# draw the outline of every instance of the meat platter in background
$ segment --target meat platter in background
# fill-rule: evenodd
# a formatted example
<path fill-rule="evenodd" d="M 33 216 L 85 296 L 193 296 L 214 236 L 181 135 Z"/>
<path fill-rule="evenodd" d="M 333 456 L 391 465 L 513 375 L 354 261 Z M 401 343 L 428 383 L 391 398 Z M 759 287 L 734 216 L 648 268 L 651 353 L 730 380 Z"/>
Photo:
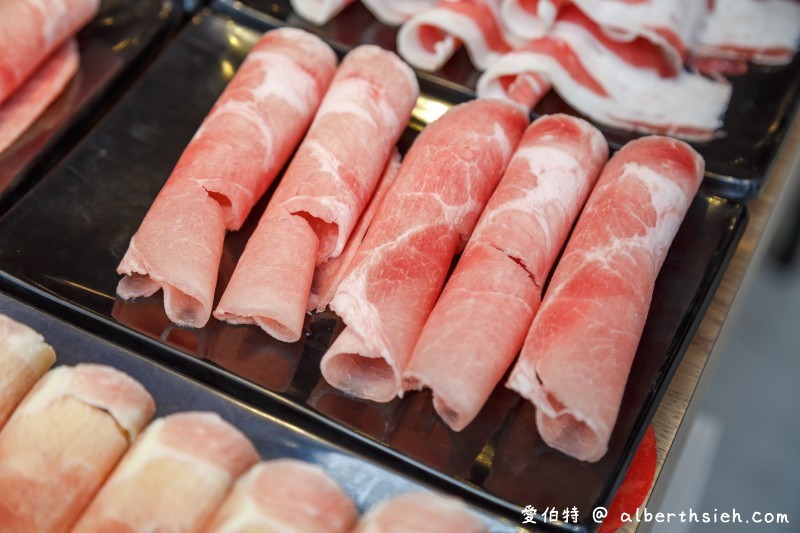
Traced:
<path fill-rule="evenodd" d="M 200 330 L 183 329 L 168 321 L 160 294 L 128 303 L 116 298 L 117 268 L 133 234 L 192 136 L 260 33 L 213 10 L 198 15 L 175 39 L 148 71 L 74 151 L 0 221 L 0 263 L 3 290 L 25 298 L 80 325 L 271 412 L 290 413 L 340 442 L 342 446 L 368 449 L 382 461 L 402 466 L 409 475 L 433 480 L 441 487 L 518 523 L 522 507 L 578 507 L 584 529 L 594 527 L 589 514 L 592 508 L 609 502 L 704 311 L 747 223 L 745 207 L 701 192 L 695 198 L 658 277 L 648 320 L 623 399 L 620 414 L 605 457 L 592 465 L 571 459 L 546 446 L 534 431 L 532 406 L 500 385 L 474 422 L 462 432 L 454 433 L 434 413 L 429 393 L 419 393 L 381 405 L 349 398 L 328 385 L 319 374 L 320 359 L 344 324 L 330 311 L 307 317 L 301 340 L 291 344 L 274 341 L 257 328 L 230 325 L 214 320 Z M 236 263 L 265 206 L 269 191 L 238 231 L 225 238 L 216 302 L 227 284 Z M 400 146 L 407 145 L 416 132 L 409 127 Z M 257 30 L 270 29 L 262 21 Z"/>
<path fill-rule="evenodd" d="M 223 394 L 175 372 L 5 296 L 0 294 L 0 328 L 10 321 L 4 315 L 42 334 L 55 351 L 55 361 L 61 377 L 75 365 L 81 365 L 85 379 L 81 390 L 86 396 L 78 400 L 100 401 L 100 390 L 89 391 L 91 372 L 128 385 L 128 392 L 145 405 L 137 410 L 127 406 L 125 422 L 137 424 L 139 430 L 153 416 L 150 446 L 133 447 L 127 454 L 132 460 L 120 464 L 120 470 L 127 466 L 127 478 L 112 489 L 109 482 L 94 497 L 94 501 L 78 522 L 75 531 L 107 530 L 125 524 L 133 527 L 165 523 L 158 520 L 170 519 L 171 525 L 195 528 L 209 519 L 210 512 L 227 490 L 220 490 L 215 486 L 225 479 L 203 456 L 203 444 L 183 451 L 196 454 L 194 468 L 188 472 L 176 465 L 161 472 L 173 476 L 162 488 L 173 491 L 161 495 L 162 500 L 173 505 L 181 499 L 190 498 L 182 512 L 174 512 L 178 507 L 163 510 L 157 501 L 149 502 L 147 497 L 157 497 L 157 491 L 121 509 L 114 509 L 124 494 L 126 481 L 129 490 L 154 475 L 169 462 L 163 459 L 170 453 L 162 451 L 160 461 L 144 461 L 148 451 L 157 450 L 155 422 L 159 419 L 162 431 L 169 420 L 175 426 L 181 418 L 208 431 L 217 428 L 214 437 L 228 439 L 227 451 L 245 448 L 241 453 L 219 458 L 221 464 L 243 463 L 247 466 L 256 460 L 253 450 L 266 462 L 260 464 L 274 475 L 303 466 L 299 461 L 317 466 L 322 470 L 307 471 L 326 483 L 324 472 L 339 484 L 344 494 L 332 495 L 330 490 L 319 490 L 318 496 L 327 496 L 327 501 L 294 501 L 289 519 L 302 523 L 304 510 L 310 510 L 308 518 L 313 517 L 315 505 L 327 510 L 324 514 L 316 510 L 316 517 L 331 531 L 350 531 L 354 525 L 353 503 L 361 515 L 396 496 L 433 490 L 431 486 L 408 478 L 376 463 L 370 455 L 343 448 L 327 435 L 309 435 L 287 412 L 279 419 L 266 410 L 246 408 L 235 398 Z M 57 483 L 60 464 L 50 464 L 51 476 L 47 484 L 29 477 L 20 481 L 31 483 L 31 493 L 59 498 L 48 506 L 49 513 L 40 513 L 23 494 L 16 494 L 18 505 L 4 513 L 5 527 L 35 518 L 39 527 L 56 529 L 74 523 L 87 502 Z M 83 458 L 93 466 L 82 469 L 84 483 L 76 485 L 83 494 L 91 499 L 89 479 L 102 460 L 109 460 L 108 444 L 95 441 L 87 448 L 106 455 Z M 473 514 L 481 519 L 488 530 L 496 533 L 514 530 L 515 524 L 471 508 Z M 12 482 L 19 471 L 4 468 L 0 459 L 0 485 Z M 139 452 L 139 465 L 148 470 L 137 477 L 129 475 L 134 467 L 133 452 Z M 192 478 L 203 480 L 193 492 L 181 485 Z M 79 435 L 85 439 L 97 439 L 101 431 Z M 40 357 L 52 365 L 52 348 Z M 222 530 L 220 513 L 210 530 Z M 170 446 L 187 446 L 173 435 Z M 210 442 L 206 433 L 206 450 L 222 444 Z M 303 491 L 302 482 L 295 477 L 295 491 Z M 59 441 L 54 439 L 45 443 L 52 450 Z M 224 424 L 215 416 L 197 411 L 213 412 L 229 424 Z M 146 512 L 135 506 L 150 504 Z M 242 514 L 240 519 L 252 519 L 253 515 Z M 132 380 L 108 367 L 125 372 Z M 13 453 L 14 449 L 9 445 L 3 452 Z M 147 434 L 146 430 L 138 435 L 141 441 Z M 118 408 L 120 398 L 111 401 Z M 8 432 L 5 444 L 13 440 Z M 237 434 L 233 427 L 242 432 L 245 438 Z M 44 367 L 38 372 L 39 378 L 45 371 Z M 24 428 L 24 424 L 17 424 L 16 429 Z M 6 421 L 0 416 L 0 427 Z M 50 385 L 57 379 L 51 375 Z M 273 459 L 293 459 L 279 462 Z"/>
<path fill-rule="evenodd" d="M 59 96 L 16 140 L 0 153 L 0 213 L 4 210 L 32 184 L 38 168 L 49 166 L 68 150 L 76 140 L 72 133 L 96 120 L 112 97 L 114 89 L 125 83 L 126 75 L 141 65 L 145 54 L 153 51 L 164 38 L 177 28 L 183 13 L 182 9 L 171 0 L 148 0 L 132 3 L 113 0 L 101 0 L 98 14 L 76 34 L 80 60 L 77 71 Z"/>
<path fill-rule="evenodd" d="M 723 135 L 711 141 L 692 143 L 706 161 L 705 191 L 731 199 L 746 200 L 755 197 L 759 191 L 794 110 L 800 85 L 800 60 L 796 54 L 790 64 L 777 66 L 750 65 L 746 73 L 730 77 L 732 92 L 722 128 Z M 277 20 L 316 33 L 331 42 L 347 48 L 366 43 L 371 43 L 396 51 L 398 28 L 381 23 L 361 2 L 353 2 L 329 22 L 321 26 L 316 26 L 296 14 L 288 0 L 216 0 L 219 9 L 258 23 L 271 23 Z M 473 67 L 465 48 L 459 48 L 451 59 L 440 70 L 433 73 L 418 71 L 421 79 L 429 81 L 440 90 L 449 92 L 456 91 L 472 97 L 481 72 Z M 534 116 L 559 112 L 578 114 L 554 92 L 550 91 L 533 110 Z M 609 127 L 600 126 L 614 149 L 641 135 Z"/>

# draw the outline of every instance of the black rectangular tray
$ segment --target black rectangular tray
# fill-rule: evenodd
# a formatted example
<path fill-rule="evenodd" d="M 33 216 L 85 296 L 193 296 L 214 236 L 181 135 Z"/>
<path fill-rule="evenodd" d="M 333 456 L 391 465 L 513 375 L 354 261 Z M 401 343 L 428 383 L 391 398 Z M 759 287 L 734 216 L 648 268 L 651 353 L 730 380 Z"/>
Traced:
<path fill-rule="evenodd" d="M 724 119 L 723 136 L 710 142 L 692 144 L 706 160 L 706 177 L 704 188 L 710 193 L 737 200 L 748 200 L 757 196 L 795 109 L 800 87 L 800 54 L 790 65 L 779 67 L 752 66 L 745 75 L 732 78 L 732 98 Z M 295 14 L 288 0 L 215 0 L 226 13 L 259 23 L 273 23 L 279 21 L 308 30 L 345 49 L 369 42 L 396 52 L 396 28 L 382 24 L 357 0 L 326 25 L 317 27 Z M 463 46 L 440 71 L 433 73 L 418 71 L 418 75 L 436 89 L 449 94 L 461 92 L 461 99 L 472 98 L 480 72 L 473 68 Z M 563 101 L 553 90 L 534 109 L 533 116 L 558 112 L 580 115 Z M 641 135 L 599 125 L 614 150 Z"/>
<path fill-rule="evenodd" d="M 432 488 L 378 464 L 368 456 L 336 445 L 335 436 L 314 435 L 292 423 L 291 413 L 284 413 L 279 419 L 268 411 L 246 407 L 236 398 L 226 395 L 170 369 L 90 334 L 0 293 L 0 312 L 39 331 L 54 348 L 57 354 L 56 366 L 89 363 L 109 365 L 126 373 L 141 382 L 154 398 L 157 408 L 154 418 L 185 411 L 213 411 L 245 433 L 255 446 L 263 460 L 291 458 L 317 464 L 332 476 L 352 498 L 361 513 L 384 500 L 406 492 L 431 490 Z M 511 531 L 511 524 L 473 508 L 492 532 Z"/>
<path fill-rule="evenodd" d="M 80 51 L 80 65 L 77 73 L 57 99 L 13 145 L 0 155 L 0 213 L 21 196 L 38 176 L 61 157 L 103 112 L 114 95 L 127 83 L 164 40 L 177 29 L 183 17 L 183 9 L 173 0 L 140 0 L 133 2 L 122 0 L 102 0 L 99 14 L 77 34 Z"/>
<path fill-rule="evenodd" d="M 544 445 L 536 433 L 531 405 L 500 385 L 476 421 L 460 433 L 451 432 L 434 413 L 428 393 L 416 393 L 384 405 L 350 399 L 326 384 L 319 372 L 319 360 L 343 324 L 330 312 L 308 316 L 302 340 L 291 345 L 275 341 L 255 327 L 233 326 L 213 320 L 199 331 L 171 325 L 164 312 L 161 294 L 129 303 L 115 298 L 116 268 L 131 238 L 183 150 L 259 33 L 220 15 L 205 10 L 182 31 L 151 68 L 80 144 L 19 203 L 0 220 L 0 289 L 66 317 L 92 331 L 237 396 L 243 382 L 258 388 L 260 403 L 288 410 L 305 419 L 317 431 L 336 431 L 344 442 L 370 447 L 387 464 L 402 464 L 410 475 L 424 479 L 483 508 L 513 520 L 521 520 L 521 507 L 579 507 L 582 523 L 549 526 L 561 530 L 594 528 L 589 515 L 594 506 L 608 505 L 717 286 L 747 222 L 746 206 L 702 193 L 695 198 L 659 276 L 648 319 L 607 455 L 594 465 L 576 461 Z M 227 235 L 217 293 L 218 299 L 246 242 L 267 202 L 266 194 L 241 231 Z M 406 144 L 415 133 L 409 128 Z"/>

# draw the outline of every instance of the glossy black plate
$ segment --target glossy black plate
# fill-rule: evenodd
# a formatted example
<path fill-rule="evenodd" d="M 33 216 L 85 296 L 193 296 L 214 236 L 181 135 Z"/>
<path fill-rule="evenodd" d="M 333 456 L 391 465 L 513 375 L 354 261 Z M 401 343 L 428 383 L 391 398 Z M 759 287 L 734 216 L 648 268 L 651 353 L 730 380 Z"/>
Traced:
<path fill-rule="evenodd" d="M 762 186 L 767 171 L 793 114 L 800 89 L 800 57 L 796 56 L 792 64 L 782 67 L 752 66 L 745 76 L 732 77 L 733 93 L 724 122 L 722 137 L 707 143 L 694 143 L 694 147 L 705 157 L 707 171 L 704 187 L 707 191 L 730 199 L 745 200 L 754 198 Z M 232 14 L 258 23 L 280 21 L 315 33 L 331 42 L 347 48 L 366 43 L 375 44 L 396 52 L 396 28 L 381 23 L 357 0 L 351 4 L 329 23 L 320 27 L 315 26 L 294 13 L 288 0 L 216 0 L 220 7 Z M 435 90 L 461 93 L 463 98 L 474 98 L 474 91 L 480 72 L 473 68 L 465 51 L 462 47 L 440 71 L 433 73 L 418 71 L 418 75 L 429 83 Z M 552 91 L 535 107 L 533 115 L 561 112 L 579 115 Z M 614 149 L 641 135 L 599 125 Z"/>
<path fill-rule="evenodd" d="M 22 195 L 26 186 L 75 144 L 90 123 L 101 115 L 113 95 L 135 73 L 138 68 L 178 26 L 183 14 L 182 8 L 173 0 L 102 0 L 99 14 L 77 34 L 80 51 L 80 66 L 77 73 L 60 96 L 18 140 L 0 155 L 0 213 L 17 198 Z"/>
<path fill-rule="evenodd" d="M 350 496 L 362 513 L 384 500 L 403 493 L 432 489 L 379 465 L 366 456 L 343 448 L 323 436 L 311 435 L 301 427 L 292 424 L 290 412 L 279 418 L 264 410 L 248 408 L 235 398 L 218 392 L 169 368 L 150 361 L 1 294 L 0 295 L 0 312 L 39 331 L 54 348 L 57 354 L 56 365 L 74 365 L 82 363 L 92 363 L 108 365 L 123 371 L 144 385 L 156 402 L 157 410 L 154 418 L 185 411 L 214 411 L 245 433 L 255 446 L 263 460 L 291 458 L 317 464 L 332 476 Z M 474 509 L 494 533 L 513 530 L 511 524 Z"/>
<path fill-rule="evenodd" d="M 205 12 L 184 29 L 145 75 L 91 133 L 35 189 L 0 220 L 0 288 L 47 309 L 68 315 L 70 320 L 237 396 L 243 379 L 261 391 L 258 401 L 297 413 L 317 429 L 337 432 L 344 447 L 354 443 L 371 447 L 388 464 L 401 464 L 409 475 L 422 477 L 488 510 L 519 521 L 521 506 L 579 508 L 583 529 L 594 525 L 589 516 L 593 507 L 609 503 L 677 365 L 703 315 L 746 224 L 745 206 L 700 193 L 695 199 L 659 277 L 648 320 L 607 456 L 595 465 L 576 461 L 543 445 L 536 433 L 531 405 L 500 386 L 476 421 L 461 433 L 453 433 L 435 416 L 428 393 L 417 393 L 384 405 L 350 399 L 325 384 L 319 372 L 319 360 L 343 324 L 330 312 L 308 316 L 304 338 L 294 345 L 274 341 L 256 327 L 232 326 L 213 320 L 200 331 L 170 325 L 160 295 L 132 302 L 115 299 L 116 268 L 141 220 L 194 132 L 259 34 L 221 15 Z M 217 298 L 222 292 L 238 258 L 266 203 L 263 198 L 241 231 L 228 236 L 223 254 Z"/>

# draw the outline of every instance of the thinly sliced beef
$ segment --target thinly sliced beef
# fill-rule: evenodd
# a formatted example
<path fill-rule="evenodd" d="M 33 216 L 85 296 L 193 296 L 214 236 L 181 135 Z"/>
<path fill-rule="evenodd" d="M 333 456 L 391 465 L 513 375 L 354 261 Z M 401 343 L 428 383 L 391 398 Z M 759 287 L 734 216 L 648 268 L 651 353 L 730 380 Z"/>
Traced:
<path fill-rule="evenodd" d="M 388 401 L 401 393 L 401 378 L 423 325 L 435 303 L 454 256 L 468 239 L 479 216 L 506 167 L 527 122 L 527 115 L 514 105 L 494 100 L 477 100 L 455 107 L 423 130 L 407 154 L 396 179 L 380 206 L 354 261 L 331 302 L 331 307 L 348 326 L 328 350 L 321 363 L 322 374 L 331 385 L 352 395 L 377 401 Z"/>
<path fill-rule="evenodd" d="M 99 7 L 99 0 L 16 0 L 0 2 L 0 83 L 0 104 L 4 103 L 59 47 L 97 14 Z"/>
<path fill-rule="evenodd" d="M 400 55 L 413 66 L 423 70 L 436 71 L 445 64 L 462 44 L 466 47 L 473 65 L 480 70 L 484 70 L 501 55 L 511 50 L 511 44 L 507 40 L 500 23 L 498 0 L 444 0 L 433 7 L 421 11 L 403 24 L 397 35 L 397 48 Z"/>
<path fill-rule="evenodd" d="M 78 69 L 80 59 L 77 42 L 73 39 L 68 41 L 58 49 L 6 100 L 0 106 L 0 154 L 5 150 L 30 127 L 33 122 L 61 95 L 69 81 L 73 78 Z"/>
<path fill-rule="evenodd" d="M 59 367 L 47 373 L 24 399 L 0 434 L 0 520 L 0 531 L 4 533 L 31 532 L 61 532 L 69 530 L 131 443 L 153 415 L 155 408 L 152 398 L 140 384 L 125 374 L 109 367 L 83 364 L 72 367 Z"/>
<path fill-rule="evenodd" d="M 608 147 L 601 133 L 585 121 L 563 115 L 550 115 L 539 119 L 527 129 L 497 189 L 489 201 L 457 266 L 424 327 L 404 375 L 404 388 L 409 389 L 432 388 L 436 411 L 452 429 L 459 431 L 474 419 L 519 352 L 538 307 L 545 280 L 579 212 L 608 157 Z"/>
<path fill-rule="evenodd" d="M 332 50 L 318 38 L 300 30 L 285 28 L 268 32 L 252 50 L 184 152 L 173 172 L 148 213 L 117 270 L 124 276 L 116 291 L 123 298 L 147 296 L 162 288 L 165 292 L 165 308 L 170 320 L 182 325 L 202 328 L 210 317 L 225 231 L 239 229 L 252 208 L 275 178 L 304 134 L 333 75 L 337 59 Z"/>
<path fill-rule="evenodd" d="M 238 480 L 223 504 L 204 530 L 209 533 L 228 533 L 250 531 L 272 531 L 286 533 L 346 533 L 352 531 L 358 517 L 358 512 L 353 502 L 337 483 L 318 466 L 294 459 L 282 459 L 259 463 Z"/>
<path fill-rule="evenodd" d="M 248 439 L 238 430 L 220 418 L 215 412 L 183 412 L 156 420 L 145 430 L 105 483 L 72 531 L 76 533 L 159 531 L 199 531 L 207 522 L 224 499 L 235 479 L 258 461 L 258 453 Z"/>
<path fill-rule="evenodd" d="M 408 121 L 419 91 L 417 82 L 411 69 L 394 54 L 366 44 L 351 51 L 341 65 L 307 135 L 299 148 L 242 255 L 215 314 L 220 319 L 236 323 L 255 323 L 280 340 L 291 342 L 300 338 L 315 267 L 341 255 L 353 230 L 371 198 L 395 146 Z"/>
<path fill-rule="evenodd" d="M 479 96 L 512 99 L 529 109 L 537 100 L 531 97 L 530 90 L 522 91 L 522 98 L 515 97 L 520 75 L 535 76 L 535 81 L 549 83 L 567 103 L 589 118 L 599 123 L 630 130 L 673 135 L 696 140 L 711 140 L 722 125 L 722 117 L 730 98 L 730 84 L 683 71 L 675 73 L 674 68 L 651 42 L 640 39 L 623 44 L 610 38 L 576 9 L 572 9 L 559 19 L 550 34 L 505 55 L 492 65 L 479 79 L 477 90 Z M 545 91 L 539 88 L 534 95 L 543 95 Z"/>
<path fill-rule="evenodd" d="M 702 180 L 704 167 L 702 158 L 684 142 L 661 137 L 647 137 L 629 143 L 614 156 L 604 170 L 579 219 L 556 269 L 507 385 L 535 404 L 538 431 L 547 444 L 573 457 L 586 461 L 597 461 L 605 454 L 616 419 L 627 379 L 646 319 L 656 278 L 673 239 Z"/>
<path fill-rule="evenodd" d="M 25 395 L 55 362 L 55 353 L 52 347 L 45 342 L 44 338 L 35 331 L 27 326 L 16 321 L 5 315 L 0 315 L 0 430 L 4 426 L 15 408 L 22 400 Z"/>

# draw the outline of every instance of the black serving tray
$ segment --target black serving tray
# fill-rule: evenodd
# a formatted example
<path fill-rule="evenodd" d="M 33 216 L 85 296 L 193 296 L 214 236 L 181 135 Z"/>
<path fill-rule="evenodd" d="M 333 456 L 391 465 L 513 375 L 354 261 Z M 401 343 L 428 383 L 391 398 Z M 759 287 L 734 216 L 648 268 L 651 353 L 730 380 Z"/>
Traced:
<path fill-rule="evenodd" d="M 21 195 L 43 171 L 57 161 L 85 132 L 89 124 L 100 116 L 118 88 L 132 78 L 136 71 L 178 26 L 183 16 L 183 9 L 173 0 L 102 0 L 99 14 L 77 34 L 80 51 L 80 63 L 79 70 L 60 96 L 15 143 L 0 155 L 0 214 Z"/>
<path fill-rule="evenodd" d="M 725 118 L 721 137 L 709 142 L 692 144 L 706 160 L 706 177 L 704 188 L 710 193 L 737 200 L 748 200 L 757 196 L 795 109 L 800 87 L 800 54 L 791 64 L 781 67 L 751 66 L 747 74 L 731 78 L 733 93 Z M 317 27 L 295 14 L 288 0 L 215 0 L 226 12 L 251 20 L 255 23 L 280 21 L 312 32 L 346 49 L 369 42 L 396 52 L 396 28 L 382 24 L 357 0 L 326 25 Z M 440 71 L 433 73 L 418 71 L 418 76 L 440 91 L 461 93 L 461 99 L 472 98 L 480 72 L 473 68 L 463 46 Z M 533 117 L 558 112 L 580 115 L 552 91 L 534 108 Z M 641 134 L 598 125 L 614 150 Z"/>
<path fill-rule="evenodd" d="M 0 312 L 39 331 L 54 348 L 57 354 L 56 366 L 92 363 L 108 365 L 123 371 L 143 384 L 155 400 L 157 408 L 154 418 L 185 411 L 213 411 L 245 433 L 255 446 L 263 460 L 291 458 L 317 464 L 333 477 L 351 497 L 361 514 L 382 501 L 403 493 L 430 490 L 432 488 L 378 464 L 365 455 L 340 447 L 333 439 L 311 434 L 292 422 L 290 412 L 279 418 L 266 411 L 245 406 L 237 398 L 223 394 L 193 379 L 83 331 L 63 321 L 0 294 Z M 492 532 L 513 531 L 513 525 L 474 508 L 471 510 L 481 517 Z"/>
<path fill-rule="evenodd" d="M 396 465 L 415 478 L 424 479 L 489 511 L 519 522 L 523 505 L 580 509 L 581 524 L 548 524 L 555 530 L 591 530 L 595 525 L 589 516 L 594 506 L 608 506 L 673 374 L 703 315 L 748 221 L 744 205 L 701 193 L 694 200 L 658 278 L 650 312 L 607 455 L 594 465 L 576 461 L 546 446 L 537 436 L 531 405 L 500 385 L 474 423 L 460 433 L 451 432 L 432 411 L 429 393 L 416 393 L 383 405 L 348 398 L 326 384 L 319 372 L 319 360 L 342 327 L 341 321 L 331 312 L 309 315 L 302 340 L 291 345 L 275 341 L 255 327 L 233 326 L 213 320 L 200 330 L 180 328 L 167 321 L 160 294 L 128 303 L 115 297 L 116 268 L 140 222 L 198 126 L 260 33 L 215 12 L 205 11 L 193 19 L 138 82 L 62 162 L 0 220 L 0 288 L 83 327 L 241 398 L 242 383 L 258 390 L 257 400 L 268 413 L 277 408 L 304 419 L 313 432 L 334 431 L 342 445 L 369 447 L 384 464 Z M 254 210 L 242 230 L 226 237 L 216 298 L 220 295 L 268 199 L 269 193 Z M 403 145 L 415 134 L 409 127 Z"/>

